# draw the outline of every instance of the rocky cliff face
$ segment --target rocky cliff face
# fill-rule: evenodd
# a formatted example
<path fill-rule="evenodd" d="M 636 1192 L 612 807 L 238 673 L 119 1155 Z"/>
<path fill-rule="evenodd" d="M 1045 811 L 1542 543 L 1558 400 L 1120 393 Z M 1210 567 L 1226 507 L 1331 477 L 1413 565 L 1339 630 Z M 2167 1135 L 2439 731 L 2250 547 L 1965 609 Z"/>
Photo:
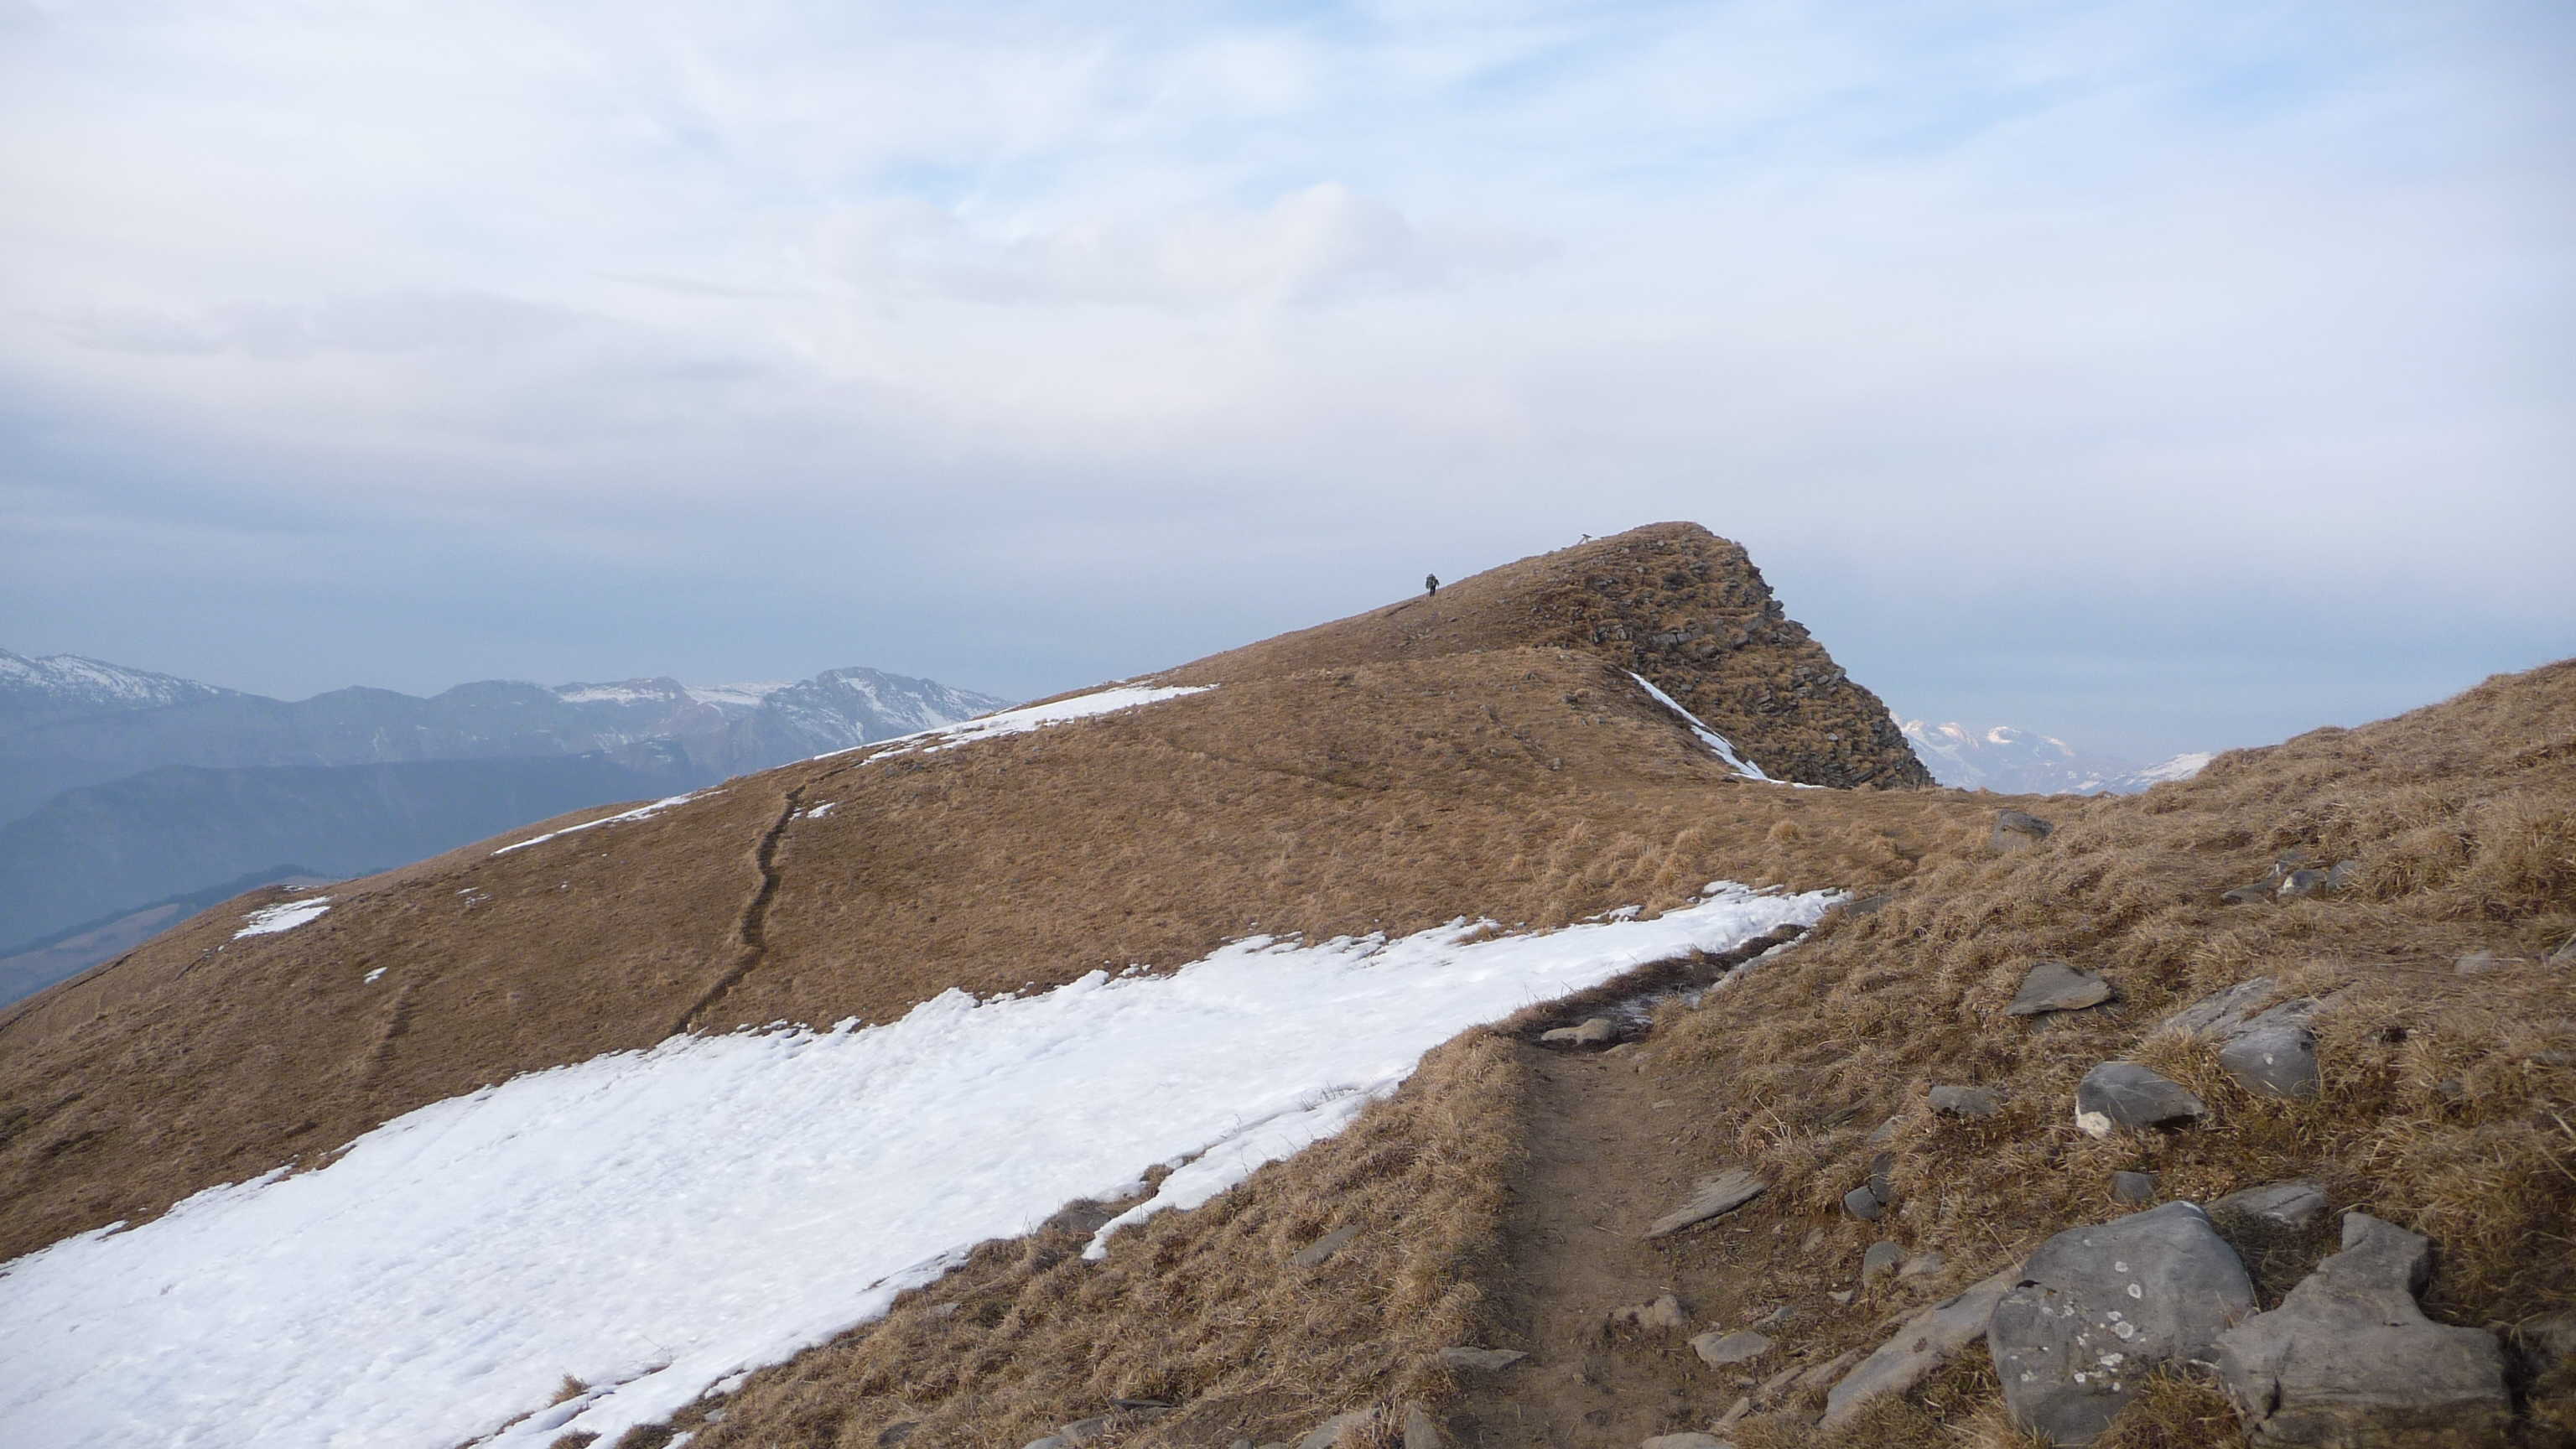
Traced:
<path fill-rule="evenodd" d="M 1743 547 L 1694 524 L 1664 522 L 1500 567 L 1419 598 L 1203 660 L 1169 676 L 1187 682 L 1514 647 L 1556 646 L 1599 657 L 1647 678 L 1706 722 L 1773 778 L 1827 786 L 1925 787 L 1934 783 L 1875 694 L 1850 678 L 1803 626 L 1788 617 Z"/>

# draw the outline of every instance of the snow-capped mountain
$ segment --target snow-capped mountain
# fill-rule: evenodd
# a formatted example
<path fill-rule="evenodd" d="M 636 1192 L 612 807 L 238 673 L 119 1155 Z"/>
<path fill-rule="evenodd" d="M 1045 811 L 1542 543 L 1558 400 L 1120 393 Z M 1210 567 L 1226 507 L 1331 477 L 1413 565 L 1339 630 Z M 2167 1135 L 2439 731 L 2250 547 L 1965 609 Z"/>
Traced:
<path fill-rule="evenodd" d="M 1945 786 L 2013 794 L 2075 794 L 2136 793 L 2162 782 L 2191 778 L 2214 757 L 2206 752 L 2185 753 L 2145 768 L 2119 757 L 2080 751 L 2060 739 L 2002 724 L 1977 731 L 1961 724 L 1906 720 L 1899 727 L 1938 782 Z"/>
<path fill-rule="evenodd" d="M 0 724 L 21 724 L 86 715 L 148 709 L 227 697 L 235 692 L 176 676 L 127 667 L 72 654 L 56 654 L 31 658 L 0 648 Z"/>

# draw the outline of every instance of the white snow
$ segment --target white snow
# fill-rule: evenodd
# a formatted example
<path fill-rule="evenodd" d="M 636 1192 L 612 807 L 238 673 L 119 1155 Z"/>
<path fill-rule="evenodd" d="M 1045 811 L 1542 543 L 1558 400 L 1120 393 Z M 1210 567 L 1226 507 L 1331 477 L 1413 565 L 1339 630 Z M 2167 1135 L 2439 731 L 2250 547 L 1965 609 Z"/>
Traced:
<path fill-rule="evenodd" d="M 825 801 L 801 812 L 801 818 L 810 819 L 819 819 L 827 815 L 840 802 L 836 801 Z"/>
<path fill-rule="evenodd" d="M 648 818 L 663 811 L 715 792 L 711 791 L 698 791 L 665 798 L 625 812 L 544 834 L 494 850 L 491 855 L 496 856 L 527 848 L 559 837 L 602 826 Z"/>
<path fill-rule="evenodd" d="M 305 924 L 325 913 L 329 908 L 331 897 L 323 896 L 288 902 L 255 910 L 247 917 L 245 926 L 234 933 L 234 939 L 283 932 Z"/>
<path fill-rule="evenodd" d="M 1493 923 L 1465 919 L 1400 940 L 1240 941 L 1169 975 L 1097 972 L 1050 992 L 980 1001 L 952 990 L 890 1024 L 689 1037 L 527 1076 L 420 1109 L 363 1136 L 324 1167 L 207 1190 L 140 1228 L 82 1234 L 0 1268 L 0 1417 L 17 1449 L 140 1444 L 323 1446 L 539 1445 L 578 1430 L 612 1441 L 630 1425 L 662 1419 L 708 1387 L 880 1313 L 898 1291 L 933 1278 L 979 1240 L 1025 1233 L 1072 1198 L 1116 1194 L 1151 1164 L 1181 1162 L 1147 1210 L 1196 1203 L 1334 1130 L 1410 1074 L 1423 1052 L 1463 1030 L 1690 948 L 1717 950 L 1823 912 L 1838 896 L 1757 894 L 1735 888 L 1662 916 L 1470 941 Z M 565 1374 L 598 1387 L 579 1401 L 546 1407 Z"/>
<path fill-rule="evenodd" d="M 385 975 L 388 968 L 380 967 L 371 970 L 364 976 L 362 984 L 372 984 Z"/>
<path fill-rule="evenodd" d="M 694 701 L 704 704 L 756 710 L 768 696 L 793 686 L 796 681 L 761 681 L 707 686 L 684 686 L 685 693 Z"/>
<path fill-rule="evenodd" d="M 571 704 L 598 703 L 628 704 L 673 702 L 671 693 L 648 680 L 634 683 L 559 686 L 553 691 L 561 701 Z"/>
<path fill-rule="evenodd" d="M 2177 755 L 2137 772 L 2130 778 L 2138 782 L 2138 789 L 2155 784 L 2191 779 L 2201 772 L 2215 757 L 2214 752 L 2190 752 Z"/>
<path fill-rule="evenodd" d="M 1630 677 L 1654 699 L 1683 719 L 1702 743 L 1712 750 L 1728 767 L 1744 778 L 1768 782 L 1772 780 L 1758 766 L 1742 758 L 1729 741 L 1712 730 L 1707 725 L 1663 691 L 1640 675 L 1630 671 Z"/>
<path fill-rule="evenodd" d="M 937 753 L 985 738 L 1029 732 L 1053 725 L 1115 712 L 1202 692 L 1216 686 L 1128 687 L 1122 686 L 1045 704 L 1022 707 L 857 747 L 871 750 L 870 760 L 912 753 Z M 841 749 L 814 758 L 821 759 L 852 752 Z"/>

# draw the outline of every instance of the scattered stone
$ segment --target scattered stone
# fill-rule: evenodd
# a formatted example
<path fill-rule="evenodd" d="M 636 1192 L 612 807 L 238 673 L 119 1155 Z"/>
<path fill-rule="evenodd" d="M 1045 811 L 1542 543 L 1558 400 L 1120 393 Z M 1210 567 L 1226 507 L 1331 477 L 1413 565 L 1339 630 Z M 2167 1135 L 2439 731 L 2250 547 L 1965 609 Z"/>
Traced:
<path fill-rule="evenodd" d="M 2007 1408 L 2016 1424 L 2062 1445 L 2090 1444 L 2157 1368 L 2207 1359 L 2221 1332 L 2255 1307 L 2253 1288 L 2240 1262 L 2197 1205 L 2177 1201 L 2104 1224 L 2062 1231 L 2040 1247 L 1996 1304 L 1988 1332 Z"/>
<path fill-rule="evenodd" d="M 1903 1122 L 1901 1115 L 1892 1115 L 1872 1130 L 1867 1139 L 1867 1144 L 1873 1147 L 1880 1147 L 1894 1141 L 1901 1131 Z"/>
<path fill-rule="evenodd" d="M 1892 1183 L 1892 1173 L 1896 1158 L 1892 1153 L 1882 1152 L 1875 1155 L 1870 1164 L 1867 1186 L 1882 1206 L 1893 1205 L 1896 1199 Z"/>
<path fill-rule="evenodd" d="M 1791 1384 L 1801 1376 L 1804 1370 L 1802 1366 L 1794 1363 L 1777 1371 L 1757 1385 L 1753 1397 L 1760 1401 L 1769 1402 L 1788 1390 Z"/>
<path fill-rule="evenodd" d="M 1652 1437 L 1642 1441 L 1641 1449 L 1735 1449 L 1731 1442 L 1707 1433 L 1693 1431 Z"/>
<path fill-rule="evenodd" d="M 1998 810 L 1990 840 L 1992 848 L 1998 852 L 2008 853 L 2032 848 L 2052 834 L 2054 827 L 2050 822 L 2017 810 Z"/>
<path fill-rule="evenodd" d="M 2276 884 L 2297 870 L 2310 864 L 2311 858 L 2303 847 L 2294 847 L 2278 855 L 2267 873 L 2267 882 Z"/>
<path fill-rule="evenodd" d="M 1609 1321 L 1614 1327 L 1623 1326 L 1647 1330 L 1672 1331 L 1686 1327 L 1687 1319 L 1682 1305 L 1676 1295 L 1668 1292 L 1660 1295 L 1649 1303 L 1618 1308 L 1609 1313 Z"/>
<path fill-rule="evenodd" d="M 1749 1415 L 1753 1407 L 1753 1399 L 1749 1396 L 1739 1396 L 1719 1418 L 1713 1422 L 1712 1429 L 1725 1429 Z"/>
<path fill-rule="evenodd" d="M 1829 1391 L 1822 1426 L 1830 1429 L 1855 1414 L 1867 1401 L 1883 1394 L 1905 1392 L 1986 1332 L 1995 1305 L 2020 1276 L 2019 1267 L 2005 1269 L 1960 1294 L 1910 1317 L 1894 1336 L 1837 1381 Z"/>
<path fill-rule="evenodd" d="M 2218 1063 L 2234 1080 L 2255 1094 L 2285 1099 L 2304 1099 L 2316 1096 L 2322 1087 L 2313 1032 L 2302 1024 L 2254 1025 L 2219 1050 Z"/>
<path fill-rule="evenodd" d="M 1801 1371 L 1791 1386 L 1791 1393 L 1802 1393 L 1809 1389 L 1827 1389 L 1847 1372 L 1862 1356 L 1860 1349 L 1852 1349 L 1838 1355 L 1834 1358 Z"/>
<path fill-rule="evenodd" d="M 1557 1028 L 1543 1033 L 1538 1040 L 1543 1044 L 1578 1046 L 1595 1046 L 1617 1041 L 1619 1033 L 1618 1025 L 1608 1018 L 1595 1016 L 1575 1026 Z"/>
<path fill-rule="evenodd" d="M 2115 1061 L 2098 1065 L 2081 1080 L 2076 1091 L 2075 1120 L 2079 1128 L 2095 1138 L 2106 1138 L 2117 1128 L 2142 1129 L 2182 1124 L 2206 1114 L 2206 1106 L 2185 1088 L 2140 1063 Z"/>
<path fill-rule="evenodd" d="M 1108 1433 L 1113 1422 L 1111 1416 L 1101 1415 L 1088 1417 L 1059 1426 L 1055 1432 L 1054 1438 L 1063 1445 L 1076 1446 L 1087 1444 L 1103 1437 Z"/>
<path fill-rule="evenodd" d="M 1443 1449 L 1444 1440 L 1435 1419 L 1425 1406 L 1417 1402 L 1411 1402 L 1406 1405 L 1403 1422 L 1402 1449 Z"/>
<path fill-rule="evenodd" d="M 1794 1306 L 1784 1304 L 1776 1307 L 1766 1313 L 1758 1315 L 1752 1320 L 1755 1326 L 1776 1325 L 1788 1322 L 1796 1316 Z"/>
<path fill-rule="evenodd" d="M 1331 1449 L 1338 1444 L 1346 1430 L 1367 1427 L 1373 1423 L 1374 1415 L 1367 1411 L 1354 1411 L 1336 1416 L 1326 1421 L 1297 1441 L 1295 1449 Z"/>
<path fill-rule="evenodd" d="M 1946 1266 L 1946 1257 L 1938 1251 L 1928 1251 L 1920 1255 L 1907 1259 L 1896 1274 L 1900 1281 L 1917 1280 L 1937 1274 Z"/>
<path fill-rule="evenodd" d="M 2272 903 L 2275 899 L 2274 889 L 2265 883 L 2234 888 L 2223 893 L 2221 899 L 2225 904 L 2238 905 Z"/>
<path fill-rule="evenodd" d="M 1711 1331 L 1689 1339 L 1690 1346 L 1704 1362 L 1712 1366 L 1725 1366 L 1749 1361 L 1769 1351 L 1773 1345 L 1769 1337 L 1755 1330 L 1746 1329 L 1729 1332 Z"/>
<path fill-rule="evenodd" d="M 1452 1346 L 1442 1350 L 1441 1358 L 1449 1367 L 1489 1372 L 1499 1372 L 1529 1357 L 1522 1351 L 1489 1348 L 1476 1346 Z"/>
<path fill-rule="evenodd" d="M 1049 1435 L 1029 1442 L 1022 1449 L 1068 1449 L 1062 1439 L 1054 1435 Z"/>
<path fill-rule="evenodd" d="M 2134 1205 L 2153 1201 L 2158 1178 L 2156 1173 L 2120 1170 L 2112 1173 L 2112 1194 L 2116 1202 Z"/>
<path fill-rule="evenodd" d="M 2053 1012 L 2085 1009 L 2112 999 L 2116 993 L 2110 981 L 2095 973 L 2083 971 L 2059 960 L 2041 960 L 2031 967 L 2014 999 L 2006 1008 L 2007 1016 L 2030 1016 Z"/>
<path fill-rule="evenodd" d="M 2347 859 L 2336 863 L 2327 871 L 2327 889 L 2331 892 L 2340 893 L 2350 889 L 2362 870 L 2362 862 L 2356 859 Z"/>
<path fill-rule="evenodd" d="M 1290 1263 L 1294 1267 L 1309 1268 L 1319 1266 L 1331 1258 L 1356 1237 L 1360 1230 L 1358 1225 L 1352 1224 L 1329 1232 L 1292 1256 Z"/>
<path fill-rule="evenodd" d="M 1873 1221 L 1882 1215 L 1884 1205 L 1868 1185 L 1863 1185 L 1846 1192 L 1841 1201 L 1844 1209 L 1851 1217 L 1864 1221 Z"/>
<path fill-rule="evenodd" d="M 1929 1092 L 1930 1105 L 1935 1111 L 1961 1117 L 1980 1118 L 1994 1116 L 2000 1109 L 2000 1103 L 1994 1089 L 1978 1086 L 1952 1085 L 1934 1085 Z"/>
<path fill-rule="evenodd" d="M 1861 1282 L 1866 1286 L 1892 1274 L 1899 1268 L 1904 1258 L 1903 1248 L 1891 1240 L 1872 1243 L 1862 1258 Z"/>
<path fill-rule="evenodd" d="M 1646 1234 L 1648 1238 L 1658 1238 L 1736 1210 L 1760 1195 L 1767 1189 L 1767 1183 L 1751 1171 L 1741 1168 L 1729 1168 L 1701 1181 L 1687 1202 L 1651 1224 Z"/>
<path fill-rule="evenodd" d="M 2214 1361 L 2220 1379 L 2257 1444 L 2308 1445 L 2501 1444 L 2511 1412 L 2500 1345 L 2487 1330 L 2438 1324 L 2425 1317 L 2415 1299 L 2430 1273 L 2430 1240 L 2364 1214 L 2350 1211 L 2343 1218 L 2342 1250 L 2328 1257 L 2271 1312 L 2255 1315 L 2218 1336 Z"/>
<path fill-rule="evenodd" d="M 2277 898 L 2283 900 L 2301 899 L 2321 895 L 2330 890 L 2328 871 L 2310 868 L 2292 870 L 2282 878 L 2276 890 Z"/>

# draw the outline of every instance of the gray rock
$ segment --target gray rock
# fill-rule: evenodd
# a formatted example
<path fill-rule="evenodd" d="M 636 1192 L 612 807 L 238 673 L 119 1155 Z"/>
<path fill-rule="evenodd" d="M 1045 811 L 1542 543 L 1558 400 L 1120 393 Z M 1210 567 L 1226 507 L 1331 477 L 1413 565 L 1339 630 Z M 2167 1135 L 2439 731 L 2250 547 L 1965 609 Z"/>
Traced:
<path fill-rule="evenodd" d="M 1882 1152 L 1874 1156 L 1869 1167 L 1869 1174 L 1866 1185 L 1882 1206 L 1894 1205 L 1896 1198 L 1892 1183 L 1892 1173 L 1896 1158 L 1892 1153 Z"/>
<path fill-rule="evenodd" d="M 2210 1205 L 2210 1219 L 2225 1228 L 2229 1220 L 2244 1220 L 2285 1232 L 2308 1232 L 2326 1217 L 2326 1184 L 2306 1178 L 2292 1178 L 2284 1183 L 2266 1183 L 2258 1188 L 2232 1192 Z"/>
<path fill-rule="evenodd" d="M 1030 1442 L 1022 1449 L 1068 1449 L 1063 1440 L 1054 1434 Z"/>
<path fill-rule="evenodd" d="M 1499 1372 L 1529 1357 L 1522 1351 L 1490 1348 L 1475 1346 L 1452 1346 L 1442 1350 L 1441 1359 L 1449 1367 L 1487 1372 Z"/>
<path fill-rule="evenodd" d="M 1852 1349 L 1832 1359 L 1805 1369 L 1791 1382 L 1790 1393 L 1802 1393 L 1811 1388 L 1828 1390 L 1830 1385 L 1844 1375 L 1862 1356 L 1860 1350 Z"/>
<path fill-rule="evenodd" d="M 1332 1449 L 1341 1439 L 1346 1430 L 1366 1428 L 1373 1424 L 1375 1415 L 1367 1411 L 1354 1411 L 1336 1416 L 1326 1421 L 1297 1441 L 1296 1449 Z"/>
<path fill-rule="evenodd" d="M 1725 1366 L 1749 1361 L 1768 1352 L 1772 1346 L 1772 1339 L 1757 1331 L 1748 1329 L 1730 1332 L 1712 1331 L 1698 1335 L 1689 1340 L 1690 1346 L 1704 1362 L 1712 1366 Z"/>
<path fill-rule="evenodd" d="M 2258 976 L 2219 991 L 2167 1016 L 2152 1029 L 2151 1035 L 2180 1035 L 2216 1039 L 2230 1037 L 2278 993 L 2276 982 L 2271 976 Z"/>
<path fill-rule="evenodd" d="M 1319 1266 L 1328 1260 L 1355 1238 L 1361 1229 L 1354 1223 L 1329 1232 L 1293 1255 L 1289 1261 L 1292 1266 L 1309 1268 Z"/>
<path fill-rule="evenodd" d="M 1998 810 L 1990 838 L 1991 847 L 1998 852 L 2008 853 L 2032 848 L 2052 834 L 2054 827 L 2050 822 L 2017 810 Z"/>
<path fill-rule="evenodd" d="M 1651 1224 L 1645 1237 L 1658 1238 L 1736 1210 L 1763 1193 L 1768 1185 L 1762 1178 L 1743 1168 L 1728 1168 L 1701 1181 L 1687 1201 Z"/>
<path fill-rule="evenodd" d="M 2000 1110 L 2000 1102 L 1995 1092 L 1988 1087 L 1957 1085 L 1936 1085 L 1930 1088 L 1929 1101 L 1933 1110 L 1950 1115 L 1972 1118 L 1990 1117 Z"/>
<path fill-rule="evenodd" d="M 2256 1444 L 2357 1446 L 2502 1443 L 2511 1413 L 2503 1355 L 2494 1333 L 2435 1323 L 2425 1317 L 2415 1299 L 2430 1272 L 2430 1244 L 2426 1238 L 2354 1211 L 2343 1218 L 2343 1250 L 2327 1258 L 2271 1312 L 2256 1315 L 2220 1334 L 2213 1359 L 2220 1379 Z"/>
<path fill-rule="evenodd" d="M 1852 1189 L 1842 1196 L 1842 1205 L 1847 1214 L 1862 1221 L 1874 1221 L 1883 1213 L 1884 1205 L 1874 1192 L 1866 1184 Z"/>
<path fill-rule="evenodd" d="M 1078 1446 L 1090 1443 L 1105 1436 L 1109 1431 L 1113 1422 L 1111 1416 L 1101 1415 L 1088 1417 L 1059 1426 L 1054 1436 L 1060 1443 L 1070 1446 Z"/>
<path fill-rule="evenodd" d="M 1896 1242 L 1881 1241 L 1872 1244 L 1865 1250 L 1862 1261 L 1861 1281 L 1865 1286 L 1895 1272 L 1904 1260 L 1904 1251 Z"/>
<path fill-rule="evenodd" d="M 2275 902 L 2276 898 L 2273 887 L 2268 884 L 2253 884 L 2230 889 L 2222 894 L 2221 899 L 2224 903 L 2233 905 L 2264 904 Z"/>
<path fill-rule="evenodd" d="M 2347 859 L 2335 863 L 2327 872 L 2327 889 L 2331 892 L 2339 893 L 2350 889 L 2357 880 L 2363 868 L 2362 863 L 2356 859 Z"/>
<path fill-rule="evenodd" d="M 1675 1294 L 1667 1292 L 1646 1304 L 1632 1305 L 1613 1310 L 1608 1316 L 1611 1324 L 1651 1331 L 1674 1331 L 1688 1326 L 1685 1310 Z"/>
<path fill-rule="evenodd" d="M 1920 1279 L 1938 1274 L 1946 1265 L 1946 1256 L 1936 1250 L 1927 1252 L 1907 1259 L 1897 1273 L 1899 1281 Z"/>
<path fill-rule="evenodd" d="M 2118 1128 L 2137 1130 L 2186 1123 L 2207 1113 L 2204 1103 L 2182 1086 L 2138 1063 L 2113 1061 L 2096 1066 L 2080 1082 L 2076 1093 L 2075 1120 L 2080 1129 L 2097 1138 L 2106 1138 Z"/>
<path fill-rule="evenodd" d="M 1618 1025 L 1609 1018 L 1596 1016 L 1588 1019 L 1576 1026 L 1553 1029 L 1542 1034 L 1538 1040 L 1543 1044 L 1582 1046 L 1604 1045 L 1616 1041 L 1619 1035 Z"/>
<path fill-rule="evenodd" d="M 889 1425 L 881 1430 L 876 1437 L 875 1443 L 880 1447 L 897 1445 L 908 1439 L 919 1428 L 919 1421 L 902 1421 Z"/>
<path fill-rule="evenodd" d="M 2255 1307 L 2253 1290 L 2241 1263 L 2195 1204 L 2175 1202 L 2105 1223 L 2061 1232 L 2040 1247 L 1995 1306 L 1989 1333 L 2007 1408 L 2016 1424 L 2062 1445 L 2086 1445 L 2106 1428 L 2156 1368 L 2207 1359 L 2220 1333 Z"/>
<path fill-rule="evenodd" d="M 2259 1095 L 2285 1099 L 2303 1099 L 2317 1096 L 2322 1084 L 2316 1053 L 2314 1032 L 2300 1025 L 2254 1026 L 2221 1048 L 2218 1057 L 2220 1067 L 2242 1086 Z"/>
<path fill-rule="evenodd" d="M 2112 1193 L 2115 1201 L 2131 1205 L 2144 1204 L 2153 1201 L 2158 1178 L 2156 1173 L 2123 1170 L 2113 1172 Z"/>
<path fill-rule="evenodd" d="M 2283 877 L 2276 889 L 2276 897 L 2283 900 L 2307 898 L 2324 894 L 2329 890 L 2329 873 L 2324 870 L 2309 868 L 2294 870 Z"/>
<path fill-rule="evenodd" d="M 1738 1397 L 1718 1419 L 1713 1421 L 1712 1429 L 1725 1429 L 1749 1415 L 1753 1407 L 1753 1399 L 1748 1395 Z"/>
<path fill-rule="evenodd" d="M 1640 1449 L 1734 1449 L 1732 1442 L 1707 1433 L 1692 1431 L 1652 1437 L 1642 1441 Z"/>
<path fill-rule="evenodd" d="M 1903 1393 L 1985 1333 L 1995 1305 L 2021 1275 L 2018 1266 L 2004 1270 L 1956 1296 L 1913 1316 L 1889 1339 L 1830 1388 L 1822 1426 L 1831 1429 L 1858 1412 L 1867 1401 L 1885 1393 Z"/>
<path fill-rule="evenodd" d="M 2005 1008 L 2008 1016 L 2029 1016 L 2052 1012 L 2084 1009 L 2112 999 L 2116 993 L 2110 981 L 2097 974 L 2080 970 L 2062 961 L 2041 960 L 2031 967 L 2013 1001 Z"/>
<path fill-rule="evenodd" d="M 1402 1438 L 1403 1449 L 1443 1449 L 1444 1439 L 1433 1416 L 1425 1406 L 1417 1402 L 1410 1402 L 1405 1407 Z"/>

